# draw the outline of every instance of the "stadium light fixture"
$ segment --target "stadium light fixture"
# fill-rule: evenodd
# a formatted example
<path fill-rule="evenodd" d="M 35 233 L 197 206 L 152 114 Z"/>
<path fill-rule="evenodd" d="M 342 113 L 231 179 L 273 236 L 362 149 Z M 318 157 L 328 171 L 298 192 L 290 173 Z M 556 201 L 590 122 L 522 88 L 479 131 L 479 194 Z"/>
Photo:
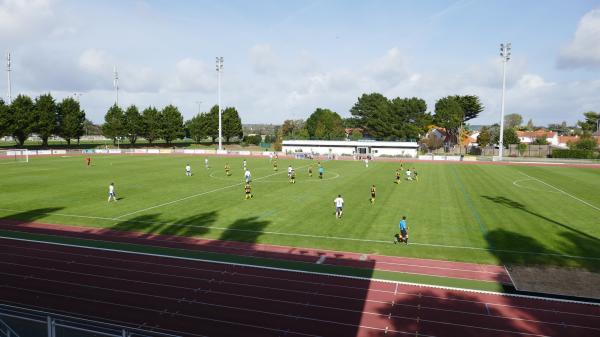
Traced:
<path fill-rule="evenodd" d="M 221 82 L 221 74 L 223 70 L 223 64 L 224 58 L 222 57 L 216 57 L 216 69 L 218 76 L 218 127 L 219 131 L 218 144 L 218 149 L 222 151 L 222 119 L 221 98 L 221 94 L 220 90 Z"/>
<path fill-rule="evenodd" d="M 499 147 L 499 160 L 502 161 L 503 157 L 503 153 L 504 147 L 503 142 L 504 122 L 505 102 L 506 80 L 506 67 L 507 63 L 510 59 L 511 55 L 511 43 L 502 43 L 500 46 L 500 56 L 502 57 L 503 67 L 502 93 L 501 104 L 501 119 L 500 124 Z"/>
<path fill-rule="evenodd" d="M 201 103 L 202 105 L 203 101 L 195 101 L 198 105 L 198 114 L 202 113 L 201 112 Z"/>

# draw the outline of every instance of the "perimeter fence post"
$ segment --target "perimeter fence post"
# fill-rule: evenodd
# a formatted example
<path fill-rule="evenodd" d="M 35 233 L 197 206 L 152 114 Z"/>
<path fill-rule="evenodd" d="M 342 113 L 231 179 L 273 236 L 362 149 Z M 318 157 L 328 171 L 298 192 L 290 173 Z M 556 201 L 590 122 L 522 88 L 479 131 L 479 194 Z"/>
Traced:
<path fill-rule="evenodd" d="M 55 324 L 54 320 L 51 316 L 47 316 L 47 336 L 50 337 L 56 337 Z"/>
<path fill-rule="evenodd" d="M 122 332 L 122 337 L 128 337 L 128 334 L 126 329 L 123 329 Z"/>

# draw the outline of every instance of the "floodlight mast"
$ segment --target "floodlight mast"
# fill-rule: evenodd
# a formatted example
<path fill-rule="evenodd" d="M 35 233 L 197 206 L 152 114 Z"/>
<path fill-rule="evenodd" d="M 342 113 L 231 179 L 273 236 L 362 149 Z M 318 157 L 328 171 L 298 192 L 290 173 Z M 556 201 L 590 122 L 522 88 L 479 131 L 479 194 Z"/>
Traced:
<path fill-rule="evenodd" d="M 219 131 L 218 142 L 218 149 L 222 151 L 222 119 L 221 98 L 221 93 L 220 89 L 221 83 L 221 74 L 223 70 L 223 62 L 224 58 L 222 57 L 216 57 L 216 69 L 218 76 L 218 127 Z"/>
<path fill-rule="evenodd" d="M 118 84 L 119 79 L 116 64 L 114 67 L 114 78 L 113 85 L 115 90 L 116 98 L 115 105 L 119 106 L 118 105 L 119 95 L 118 96 L 119 86 L 119 82 Z"/>
<path fill-rule="evenodd" d="M 11 104 L 12 102 L 11 83 L 11 56 L 9 51 L 7 54 L 7 80 L 8 100 L 8 104 Z"/>
<path fill-rule="evenodd" d="M 506 80 L 506 67 L 507 63 L 510 59 L 511 53 L 511 42 L 507 43 L 502 43 L 500 46 L 500 56 L 502 57 L 503 67 L 502 93 L 501 104 L 501 119 L 500 124 L 499 147 L 499 160 L 502 161 L 503 157 L 504 144 L 503 143 L 504 122 L 505 102 Z"/>

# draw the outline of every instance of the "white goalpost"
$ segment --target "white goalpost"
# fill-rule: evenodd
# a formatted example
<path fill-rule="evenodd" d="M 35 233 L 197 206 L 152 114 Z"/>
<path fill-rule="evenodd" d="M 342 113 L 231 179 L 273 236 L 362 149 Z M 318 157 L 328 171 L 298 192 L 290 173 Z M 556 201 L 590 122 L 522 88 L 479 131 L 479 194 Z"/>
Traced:
<path fill-rule="evenodd" d="M 29 151 L 26 149 L 0 149 L 0 164 L 21 163 L 27 163 L 29 160 Z"/>

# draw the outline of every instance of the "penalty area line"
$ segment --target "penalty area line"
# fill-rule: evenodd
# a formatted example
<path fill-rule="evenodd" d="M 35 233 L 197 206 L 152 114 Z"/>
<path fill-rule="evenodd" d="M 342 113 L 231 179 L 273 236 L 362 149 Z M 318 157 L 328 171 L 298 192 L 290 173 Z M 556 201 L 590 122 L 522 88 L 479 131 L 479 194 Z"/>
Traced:
<path fill-rule="evenodd" d="M 573 195 L 567 192 L 541 180 L 535 177 L 534 177 L 522 172 L 519 172 L 522 174 L 545 185 L 552 188 L 557 191 L 566 195 L 590 207 L 600 212 L 600 208 L 592 204 Z"/>

